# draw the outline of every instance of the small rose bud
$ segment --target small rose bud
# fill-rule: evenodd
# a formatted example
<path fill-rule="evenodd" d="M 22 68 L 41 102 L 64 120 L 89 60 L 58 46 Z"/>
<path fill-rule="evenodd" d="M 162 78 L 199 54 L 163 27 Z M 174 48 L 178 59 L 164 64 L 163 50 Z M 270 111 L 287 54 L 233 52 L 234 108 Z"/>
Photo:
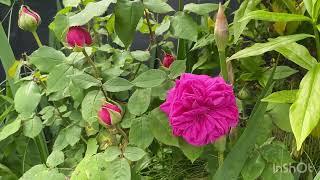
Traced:
<path fill-rule="evenodd" d="M 162 63 L 164 67 L 169 68 L 174 61 L 175 61 L 175 57 L 173 55 L 165 53 Z"/>
<path fill-rule="evenodd" d="M 122 111 L 120 107 L 118 106 L 107 102 L 107 103 L 102 106 L 98 113 L 99 117 L 100 124 L 104 125 L 105 126 L 109 126 L 114 125 L 118 123 L 122 120 Z"/>
<path fill-rule="evenodd" d="M 39 26 L 41 22 L 41 18 L 40 18 L 39 14 L 30 9 L 28 6 L 24 5 L 22 5 L 19 11 L 18 26 L 23 30 L 31 32 L 35 32 L 38 27 Z"/>
<path fill-rule="evenodd" d="M 227 19 L 224 13 L 224 7 L 223 7 L 220 2 L 219 7 L 219 9 L 216 18 L 215 27 L 214 31 L 215 41 L 219 52 L 220 51 L 225 51 L 226 45 L 227 47 L 228 37 L 228 24 Z"/>
<path fill-rule="evenodd" d="M 92 44 L 92 39 L 89 32 L 84 28 L 79 26 L 72 26 L 74 27 L 70 27 L 67 33 L 66 37 L 66 41 L 70 47 L 74 48 L 75 47 L 84 47 Z"/>

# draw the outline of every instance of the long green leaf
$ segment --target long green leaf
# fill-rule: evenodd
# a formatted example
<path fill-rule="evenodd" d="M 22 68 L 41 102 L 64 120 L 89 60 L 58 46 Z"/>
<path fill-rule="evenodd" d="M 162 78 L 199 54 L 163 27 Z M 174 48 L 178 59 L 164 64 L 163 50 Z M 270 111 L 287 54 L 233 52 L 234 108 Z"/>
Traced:
<path fill-rule="evenodd" d="M 296 101 L 293 104 L 290 109 L 290 121 L 294 136 L 296 137 L 297 150 L 300 150 L 302 144 L 312 131 L 317 125 L 320 119 L 320 104 L 319 100 L 320 94 L 320 63 L 307 73 L 301 82 L 300 86 L 300 90 L 298 92 Z"/>
<path fill-rule="evenodd" d="M 230 180 L 234 180 L 238 179 L 238 177 L 249 155 L 249 153 L 254 146 L 257 140 L 257 137 L 261 134 L 268 133 L 270 130 L 270 128 L 263 128 L 265 123 L 264 122 L 264 115 L 266 111 L 268 103 L 261 102 L 262 97 L 263 98 L 271 92 L 274 84 L 273 79 L 276 68 L 274 67 L 272 72 L 268 80 L 268 82 L 265 88 L 262 92 L 257 102 L 254 107 L 250 116 L 247 128 L 246 128 L 239 139 L 233 147 L 230 152 L 227 156 L 222 166 L 220 166 L 213 178 L 213 180 L 223 180 L 227 179 Z"/>
<path fill-rule="evenodd" d="M 276 22 L 280 22 L 299 21 L 308 21 L 312 22 L 312 19 L 309 18 L 305 16 L 296 14 L 280 13 L 264 11 L 265 10 L 256 10 L 258 11 L 253 11 L 249 13 L 243 18 L 239 20 L 240 22 L 242 21 L 254 19 L 255 20 L 259 20 Z"/>
<path fill-rule="evenodd" d="M 0 59 L 5 70 L 6 74 L 8 74 L 8 71 L 10 67 L 14 64 L 15 60 L 15 58 L 13 52 L 9 43 L 6 35 L 1 23 L 0 24 Z M 8 79 L 12 93 L 15 94 L 15 93 L 17 89 L 16 85 L 15 85 L 13 81 L 14 80 Z"/>
<path fill-rule="evenodd" d="M 275 49 L 276 51 L 280 53 L 288 59 L 300 66 L 308 70 L 312 69 L 317 63 L 317 60 L 313 57 L 310 54 L 307 48 L 297 43 L 293 42 L 294 43 L 289 43 L 285 45 L 279 47 Z"/>
<path fill-rule="evenodd" d="M 281 36 L 279 37 L 274 39 L 270 39 L 270 41 L 265 43 L 257 43 L 250 47 L 244 49 L 231 56 L 228 60 L 229 61 L 235 59 L 243 58 L 247 57 L 260 55 L 266 52 L 274 50 L 279 47 L 281 47 L 290 43 L 294 42 L 310 37 L 314 37 L 314 36 L 307 34 L 295 34 L 297 35 Z"/>

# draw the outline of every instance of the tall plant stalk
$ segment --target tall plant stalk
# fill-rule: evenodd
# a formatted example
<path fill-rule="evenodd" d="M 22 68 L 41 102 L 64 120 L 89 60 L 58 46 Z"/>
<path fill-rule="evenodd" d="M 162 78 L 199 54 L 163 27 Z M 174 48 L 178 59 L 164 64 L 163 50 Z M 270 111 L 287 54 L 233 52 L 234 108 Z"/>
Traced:
<path fill-rule="evenodd" d="M 184 39 L 178 39 L 177 57 L 177 59 L 181 60 L 185 59 L 186 55 L 186 51 L 185 44 L 186 46 L 185 42 L 186 43 Z M 183 0 L 179 0 L 179 11 L 183 11 L 184 3 L 184 1 Z"/>
<path fill-rule="evenodd" d="M 317 60 L 320 61 L 320 38 L 318 29 L 315 23 L 313 23 L 313 27 L 315 38 L 316 43 L 317 55 Z"/>

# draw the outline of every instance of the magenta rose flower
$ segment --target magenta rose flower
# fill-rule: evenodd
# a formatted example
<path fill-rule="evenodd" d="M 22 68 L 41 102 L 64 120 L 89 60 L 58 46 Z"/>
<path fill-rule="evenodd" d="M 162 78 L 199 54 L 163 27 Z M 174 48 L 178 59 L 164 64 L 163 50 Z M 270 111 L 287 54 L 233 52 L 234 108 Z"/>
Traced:
<path fill-rule="evenodd" d="M 41 22 L 41 18 L 40 18 L 39 14 L 34 11 L 30 9 L 31 8 L 25 5 L 22 5 L 19 11 L 18 25 L 21 29 L 26 31 L 33 32 L 37 29 Z"/>
<path fill-rule="evenodd" d="M 173 55 L 165 53 L 164 56 L 162 63 L 164 67 L 169 68 L 174 61 L 175 61 L 175 57 Z"/>
<path fill-rule="evenodd" d="M 84 28 L 79 26 L 72 26 L 74 27 L 70 27 L 67 33 L 66 37 L 66 41 L 70 47 L 77 47 L 75 46 L 82 47 L 87 46 L 92 44 L 92 39 L 89 32 Z"/>
<path fill-rule="evenodd" d="M 98 113 L 99 121 L 103 126 L 109 126 L 114 125 L 118 123 L 122 120 L 122 111 L 120 107 L 119 106 L 106 102 L 101 108 Z"/>
<path fill-rule="evenodd" d="M 238 122 L 238 110 L 235 97 L 232 86 L 228 84 L 220 77 L 213 78 L 206 75 L 197 75 L 185 73 L 176 81 L 176 85 L 168 93 L 166 101 L 159 108 L 168 115 L 170 125 L 175 136 L 180 136 L 187 142 L 195 146 L 203 146 L 212 143 L 220 137 L 227 134 L 231 127 L 237 126 Z"/>

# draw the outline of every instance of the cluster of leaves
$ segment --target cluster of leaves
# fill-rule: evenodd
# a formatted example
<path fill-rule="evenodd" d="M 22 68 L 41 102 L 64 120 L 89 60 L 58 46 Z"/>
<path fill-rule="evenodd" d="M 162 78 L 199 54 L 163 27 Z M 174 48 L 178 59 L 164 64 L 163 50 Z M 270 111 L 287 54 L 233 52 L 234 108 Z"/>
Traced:
<path fill-rule="evenodd" d="M 218 4 L 208 3 L 200 4 L 190 3 L 175 10 L 164 0 L 103 0 L 99 1 L 85 0 L 63 0 L 64 8 L 59 10 L 54 20 L 49 27 L 59 41 L 57 45 L 60 49 L 44 46 L 13 64 L 8 73 L 15 81 L 18 88 L 16 92 L 11 88 L 14 98 L 7 91 L 7 96 L 0 96 L 0 103 L 6 108 L 0 109 L 0 176 L 9 179 L 44 179 L 63 179 L 67 177 L 73 179 L 141 179 L 145 178 L 164 179 L 198 178 L 229 179 L 291 179 L 316 175 L 316 169 L 306 174 L 279 171 L 275 172 L 273 166 L 284 166 L 300 162 L 311 163 L 315 169 L 320 165 L 317 161 L 319 152 L 316 139 L 319 135 L 320 106 L 318 99 L 320 92 L 320 45 L 318 27 L 318 19 L 320 8 L 320 0 L 286 0 L 266 2 L 259 0 L 244 0 L 234 14 L 233 22 L 229 26 L 230 31 L 227 57 L 229 79 L 236 89 L 241 119 L 239 128 L 232 130 L 227 140 L 226 158 L 218 168 L 215 146 L 193 147 L 180 138 L 173 136 L 166 115 L 159 110 L 159 106 L 165 99 L 167 91 L 174 85 L 174 80 L 184 72 L 213 75 L 213 71 L 219 68 L 218 55 L 214 40 L 213 31 L 214 21 L 211 17 L 218 8 Z M 92 46 L 84 48 L 84 52 L 74 52 L 60 45 L 64 43 L 66 32 L 70 26 L 85 26 L 90 30 L 95 42 Z M 98 124 L 97 112 L 105 100 L 120 103 L 124 110 L 124 116 L 120 125 L 113 129 L 106 129 Z M 151 38 L 148 50 L 129 51 L 137 31 Z M 162 51 L 176 55 L 177 59 L 169 68 L 159 67 Z M 179 39 L 176 48 L 173 39 Z M 158 14 L 168 14 L 159 19 Z"/>

